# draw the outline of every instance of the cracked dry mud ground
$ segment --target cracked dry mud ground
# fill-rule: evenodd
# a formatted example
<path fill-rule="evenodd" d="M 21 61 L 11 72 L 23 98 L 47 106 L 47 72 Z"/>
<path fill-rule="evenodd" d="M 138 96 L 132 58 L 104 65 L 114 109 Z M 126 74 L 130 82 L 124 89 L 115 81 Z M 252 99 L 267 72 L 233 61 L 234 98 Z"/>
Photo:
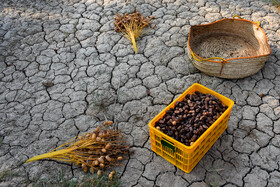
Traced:
<path fill-rule="evenodd" d="M 280 186 L 280 170 L 279 166 L 280 144 L 280 108 L 279 104 L 280 84 L 280 18 L 277 8 L 264 1 L 249 0 L 244 1 L 222 0 L 214 1 L 194 0 L 186 2 L 182 0 L 137 0 L 133 1 L 57 0 L 9 0 L 0 2 L 0 136 L 1 140 L 0 155 L 0 173 L 11 169 L 15 174 L 7 180 L 1 180 L 0 186 L 23 186 L 33 184 L 42 179 L 53 180 L 62 169 L 67 179 L 81 179 L 84 174 L 80 168 L 63 163 L 51 161 L 39 161 L 26 164 L 22 162 L 33 156 L 47 152 L 75 135 L 92 129 L 104 119 L 104 114 L 110 119 L 117 121 L 119 127 L 124 133 L 135 154 L 119 168 L 122 184 L 126 186 L 221 186 Z M 175 98 L 196 81 L 232 99 L 235 103 L 227 129 L 190 174 L 186 174 L 151 151 L 149 137 L 148 122 Z M 259 21 L 267 34 L 272 53 L 263 69 L 253 76 L 238 80 L 228 80 L 210 77 L 197 71 L 188 60 L 185 50 L 190 25 L 207 23 L 223 18 L 228 18 L 236 14 L 253 21 Z M 134 54 L 131 43 L 119 34 L 114 32 L 113 18 L 116 13 L 132 12 L 135 8 L 146 16 L 153 15 L 157 18 L 157 27 L 137 40 L 140 53 Z M 42 83 L 52 81 L 54 85 L 46 88 Z"/>

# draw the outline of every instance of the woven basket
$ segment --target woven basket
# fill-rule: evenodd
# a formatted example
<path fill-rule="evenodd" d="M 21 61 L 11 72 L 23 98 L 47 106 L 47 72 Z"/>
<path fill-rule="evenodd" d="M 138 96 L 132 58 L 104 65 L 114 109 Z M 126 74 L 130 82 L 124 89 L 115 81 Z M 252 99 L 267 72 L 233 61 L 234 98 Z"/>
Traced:
<path fill-rule="evenodd" d="M 226 18 L 209 24 L 191 26 L 189 34 L 187 51 L 188 55 L 195 67 L 206 74 L 213 76 L 230 79 L 244 78 L 245 77 L 250 76 L 256 73 L 263 67 L 271 52 L 266 35 L 262 28 L 255 22 L 243 19 Z M 210 57 L 220 57 L 215 59 Z"/>

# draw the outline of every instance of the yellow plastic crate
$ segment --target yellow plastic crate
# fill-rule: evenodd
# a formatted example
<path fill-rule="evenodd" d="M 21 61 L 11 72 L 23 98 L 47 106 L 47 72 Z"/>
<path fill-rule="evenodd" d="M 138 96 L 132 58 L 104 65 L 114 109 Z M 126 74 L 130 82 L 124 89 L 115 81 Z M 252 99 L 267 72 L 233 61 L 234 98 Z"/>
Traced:
<path fill-rule="evenodd" d="M 231 110 L 235 102 L 220 94 L 197 83 L 195 83 L 181 95 L 162 111 L 153 119 L 149 122 L 149 128 L 151 140 L 151 146 L 152 150 L 165 159 L 179 168 L 185 172 L 190 173 L 192 170 L 200 160 L 212 146 L 224 131 L 226 130 Z M 156 122 L 164 116 L 167 110 L 174 108 L 177 101 L 181 101 L 185 98 L 187 94 L 192 94 L 196 91 L 206 94 L 206 92 L 220 99 L 228 108 L 195 142 L 192 146 L 187 146 L 163 133 L 154 127 Z"/>

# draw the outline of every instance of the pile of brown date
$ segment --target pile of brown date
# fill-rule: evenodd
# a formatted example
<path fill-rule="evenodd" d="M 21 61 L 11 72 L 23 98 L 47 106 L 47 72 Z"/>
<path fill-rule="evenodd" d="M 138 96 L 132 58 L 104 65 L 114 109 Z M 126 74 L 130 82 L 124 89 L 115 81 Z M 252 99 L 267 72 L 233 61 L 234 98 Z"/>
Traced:
<path fill-rule="evenodd" d="M 219 99 L 214 96 L 210 94 L 204 94 L 197 91 L 192 94 L 188 94 L 182 101 L 177 101 L 174 108 L 170 108 L 163 117 L 155 123 L 155 127 L 162 132 L 182 143 L 188 146 L 192 145 L 218 118 L 222 115 L 227 108 Z"/>

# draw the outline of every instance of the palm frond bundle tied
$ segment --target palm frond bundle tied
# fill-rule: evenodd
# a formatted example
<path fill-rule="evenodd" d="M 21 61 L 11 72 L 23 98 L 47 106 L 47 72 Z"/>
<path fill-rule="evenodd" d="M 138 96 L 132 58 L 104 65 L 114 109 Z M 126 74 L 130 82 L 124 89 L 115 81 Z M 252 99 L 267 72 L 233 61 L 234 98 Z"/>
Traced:
<path fill-rule="evenodd" d="M 66 162 L 82 166 L 84 172 L 91 171 L 92 173 L 98 170 L 99 171 L 114 165 L 119 165 L 117 162 L 124 159 L 131 153 L 129 150 L 129 146 L 125 145 L 125 141 L 122 137 L 121 132 L 109 127 L 114 123 L 110 121 L 105 121 L 102 125 L 98 126 L 95 130 L 92 131 L 71 139 L 48 153 L 32 157 L 26 161 L 26 163 L 38 160 L 44 159 L 48 159 Z"/>
<path fill-rule="evenodd" d="M 136 44 L 136 39 L 150 30 L 150 29 L 145 30 L 145 28 L 151 26 L 151 20 L 154 19 L 154 15 L 149 18 L 147 18 L 141 15 L 141 13 L 137 12 L 129 14 L 127 13 L 123 15 L 121 15 L 117 14 L 115 18 L 115 23 L 114 21 L 115 27 L 115 31 L 121 33 L 132 42 L 135 53 L 138 53 L 138 50 Z M 152 29 L 156 26 L 152 26 L 151 29 Z"/>

